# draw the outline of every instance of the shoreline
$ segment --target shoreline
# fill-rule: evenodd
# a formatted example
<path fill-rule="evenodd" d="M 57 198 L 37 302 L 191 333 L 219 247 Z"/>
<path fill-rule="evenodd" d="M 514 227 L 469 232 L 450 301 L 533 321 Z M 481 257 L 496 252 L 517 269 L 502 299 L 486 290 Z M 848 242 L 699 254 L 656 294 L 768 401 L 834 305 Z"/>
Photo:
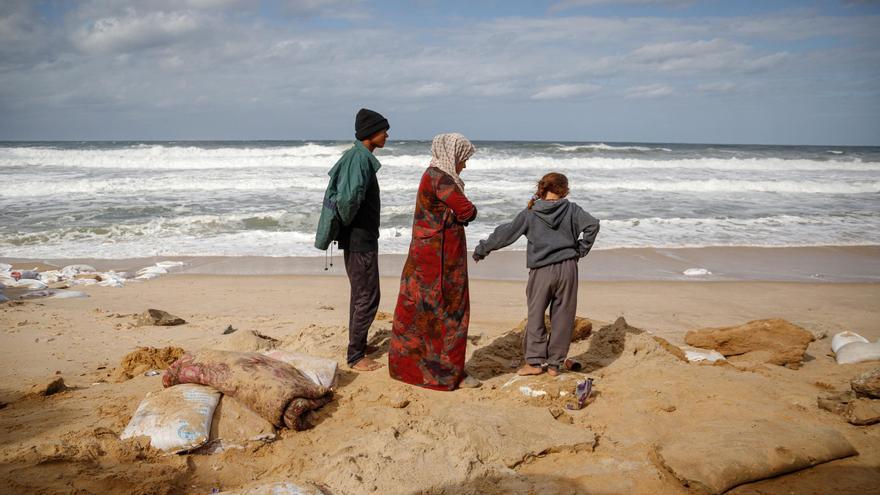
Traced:
<path fill-rule="evenodd" d="M 712 282 L 729 281 L 843 283 L 880 283 L 880 246 L 862 246 L 654 248 L 623 248 L 592 251 L 580 264 L 580 281 L 701 281 Z M 187 256 L 163 256 L 121 259 L 75 258 L 53 258 L 49 259 L 0 257 L 0 262 L 12 264 L 18 268 L 40 267 L 46 269 L 81 263 L 92 265 L 99 270 L 133 271 L 163 260 L 183 261 L 186 265 L 172 274 L 258 276 L 291 275 L 345 276 L 341 253 L 334 252 L 333 266 L 325 271 L 325 257 Z M 498 251 L 479 263 L 469 262 L 469 277 L 476 280 L 523 281 L 529 274 L 525 264 L 525 251 Z M 383 278 L 399 276 L 406 258 L 404 254 L 380 254 L 380 273 Z M 688 269 L 708 270 L 708 275 L 684 275 Z"/>

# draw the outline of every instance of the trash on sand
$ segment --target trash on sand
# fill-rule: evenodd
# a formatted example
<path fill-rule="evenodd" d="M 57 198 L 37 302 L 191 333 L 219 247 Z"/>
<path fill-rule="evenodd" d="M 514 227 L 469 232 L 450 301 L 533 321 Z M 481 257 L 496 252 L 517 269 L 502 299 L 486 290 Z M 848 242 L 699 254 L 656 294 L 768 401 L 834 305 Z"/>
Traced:
<path fill-rule="evenodd" d="M 837 353 L 839 349 L 848 344 L 857 342 L 862 343 L 869 343 L 869 341 L 864 337 L 854 332 L 848 331 L 836 333 L 832 338 L 831 347 L 833 352 Z"/>
<path fill-rule="evenodd" d="M 240 495 L 324 495 L 326 492 L 314 485 L 310 484 L 303 484 L 288 482 L 276 482 L 265 484 L 243 488 L 239 488 L 231 491 L 215 492 L 219 495 L 231 495 L 235 494 Z"/>
<path fill-rule="evenodd" d="M 587 378 L 586 380 L 578 382 L 575 391 L 576 403 L 567 403 L 566 408 L 570 410 L 578 410 L 583 409 L 592 392 L 593 378 Z"/>
<path fill-rule="evenodd" d="M 547 392 L 542 390 L 535 390 L 528 386 L 519 386 L 519 392 L 526 396 L 535 398 L 540 397 L 547 395 Z"/>
<path fill-rule="evenodd" d="M 843 346 L 839 349 L 835 356 L 837 364 L 851 364 L 869 361 L 875 361 L 880 360 L 880 341 L 871 343 L 853 342 Z"/>
<path fill-rule="evenodd" d="M 698 349 L 694 348 L 692 349 L 683 349 L 686 357 L 689 362 L 700 362 L 705 361 L 710 362 L 723 361 L 727 359 L 722 354 L 714 350 Z"/>

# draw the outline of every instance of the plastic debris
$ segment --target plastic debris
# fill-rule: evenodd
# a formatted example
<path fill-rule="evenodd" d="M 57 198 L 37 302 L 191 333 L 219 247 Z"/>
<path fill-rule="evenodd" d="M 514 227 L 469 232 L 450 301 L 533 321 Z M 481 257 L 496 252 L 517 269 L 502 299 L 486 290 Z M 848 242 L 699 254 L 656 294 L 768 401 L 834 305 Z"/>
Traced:
<path fill-rule="evenodd" d="M 574 394 L 577 401 L 574 403 L 567 403 L 566 408 L 570 410 L 578 410 L 583 409 L 592 392 L 593 380 L 591 377 L 577 383 Z"/>

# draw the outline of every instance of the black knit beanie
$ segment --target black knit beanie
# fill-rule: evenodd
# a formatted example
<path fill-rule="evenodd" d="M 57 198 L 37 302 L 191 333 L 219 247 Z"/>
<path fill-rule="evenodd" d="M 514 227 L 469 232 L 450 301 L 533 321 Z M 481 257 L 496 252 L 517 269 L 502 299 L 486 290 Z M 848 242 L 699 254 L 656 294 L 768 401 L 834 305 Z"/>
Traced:
<path fill-rule="evenodd" d="M 356 115 L 355 127 L 357 140 L 363 140 L 368 138 L 377 132 L 391 128 L 386 118 L 374 111 L 362 107 Z"/>

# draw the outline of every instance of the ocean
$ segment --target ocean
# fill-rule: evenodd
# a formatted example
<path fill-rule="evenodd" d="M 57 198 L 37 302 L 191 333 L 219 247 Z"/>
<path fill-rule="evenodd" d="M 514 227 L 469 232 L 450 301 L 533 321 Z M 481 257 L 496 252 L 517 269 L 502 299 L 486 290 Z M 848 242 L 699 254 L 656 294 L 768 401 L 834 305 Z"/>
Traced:
<path fill-rule="evenodd" d="M 351 142 L 347 141 L 266 141 L 166 142 L 0 142 L 0 258 L 90 258 L 113 259 L 159 256 L 322 256 L 312 245 L 328 171 Z M 470 247 L 525 207 L 540 176 L 552 170 L 568 175 L 572 199 L 603 222 L 595 249 L 646 247 L 762 246 L 766 247 L 880 245 L 880 147 L 788 146 L 543 142 L 477 142 L 477 151 L 462 174 L 467 194 L 478 207 L 480 217 L 466 228 Z M 406 253 L 410 240 L 413 205 L 419 178 L 430 161 L 430 141 L 391 141 L 376 153 L 383 166 L 379 172 L 382 206 L 380 253 Z M 509 249 L 525 250 L 524 238 Z"/>

